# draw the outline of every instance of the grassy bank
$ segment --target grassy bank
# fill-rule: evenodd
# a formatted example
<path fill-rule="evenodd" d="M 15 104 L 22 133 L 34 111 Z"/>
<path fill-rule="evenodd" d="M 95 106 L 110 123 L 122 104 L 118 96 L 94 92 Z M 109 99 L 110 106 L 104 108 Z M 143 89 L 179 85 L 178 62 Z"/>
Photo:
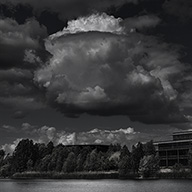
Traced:
<path fill-rule="evenodd" d="M 167 173 L 158 173 L 158 175 L 157 175 L 159 179 L 192 179 L 192 174 L 189 172 L 171 172 Z"/>
<path fill-rule="evenodd" d="M 16 173 L 12 176 L 10 177 L 13 179 L 139 179 L 143 180 L 148 179 L 192 179 L 192 173 L 188 171 L 177 171 L 165 172 L 161 172 L 157 173 L 155 177 L 142 177 L 142 176 L 138 174 L 136 174 L 118 175 L 120 174 L 116 171 L 112 172 L 76 172 L 72 173 L 52 172 L 28 172 Z"/>
<path fill-rule="evenodd" d="M 24 172 L 22 173 L 16 173 L 10 178 L 15 179 L 118 179 L 119 177 L 119 176 L 118 172 L 84 172 L 66 173 L 48 172 Z"/>

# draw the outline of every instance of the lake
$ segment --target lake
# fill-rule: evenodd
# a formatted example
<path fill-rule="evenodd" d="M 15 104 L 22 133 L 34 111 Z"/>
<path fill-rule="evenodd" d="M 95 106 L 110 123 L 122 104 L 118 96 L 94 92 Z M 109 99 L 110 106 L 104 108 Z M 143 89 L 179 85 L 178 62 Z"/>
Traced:
<path fill-rule="evenodd" d="M 190 180 L 134 180 L 0 180 L 0 192 L 188 192 L 192 190 L 192 181 Z"/>

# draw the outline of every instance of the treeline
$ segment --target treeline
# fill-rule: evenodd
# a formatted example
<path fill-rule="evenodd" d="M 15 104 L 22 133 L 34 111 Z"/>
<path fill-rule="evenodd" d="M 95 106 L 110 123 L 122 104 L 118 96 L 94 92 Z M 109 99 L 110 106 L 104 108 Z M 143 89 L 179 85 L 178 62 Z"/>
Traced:
<path fill-rule="evenodd" d="M 134 177 L 140 174 L 144 175 L 149 177 L 154 175 L 157 171 L 158 167 L 158 158 L 156 155 L 155 149 L 152 141 L 145 144 L 137 143 L 137 145 L 133 146 L 130 152 L 126 145 L 122 146 L 118 144 L 107 146 L 97 145 L 85 146 L 87 145 L 81 146 L 76 145 L 74 146 L 65 146 L 61 144 L 54 146 L 52 142 L 50 142 L 46 145 L 41 143 L 33 143 L 33 141 L 28 139 L 24 139 L 19 142 L 12 155 L 6 155 L 4 150 L 0 150 L 0 177 L 9 177 L 17 173 L 24 173 L 28 172 L 39 173 L 59 173 L 63 174 L 82 173 L 105 172 L 110 172 L 112 173 L 117 172 L 121 178 L 128 177 Z"/>

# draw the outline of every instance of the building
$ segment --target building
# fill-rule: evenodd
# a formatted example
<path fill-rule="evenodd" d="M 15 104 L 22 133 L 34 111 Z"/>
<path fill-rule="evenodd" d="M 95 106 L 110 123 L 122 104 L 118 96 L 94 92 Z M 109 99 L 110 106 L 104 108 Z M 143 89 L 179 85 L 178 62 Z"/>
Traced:
<path fill-rule="evenodd" d="M 181 164 L 184 166 L 188 166 L 189 164 L 190 153 L 192 149 L 192 132 L 187 131 L 183 132 L 176 132 L 172 134 L 173 139 L 169 141 L 164 141 L 156 142 L 154 143 L 156 148 L 159 155 L 160 161 L 160 167 L 167 167 L 174 166 L 176 163 Z"/>

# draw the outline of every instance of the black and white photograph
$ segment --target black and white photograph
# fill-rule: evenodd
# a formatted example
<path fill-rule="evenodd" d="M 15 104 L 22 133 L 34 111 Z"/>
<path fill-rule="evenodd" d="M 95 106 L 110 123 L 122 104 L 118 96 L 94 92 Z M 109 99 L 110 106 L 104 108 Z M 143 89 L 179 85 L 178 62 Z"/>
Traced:
<path fill-rule="evenodd" d="M 0 192 L 174 192 L 190 192 L 192 188 L 192 18 L 192 0 L 0 0 Z"/>

